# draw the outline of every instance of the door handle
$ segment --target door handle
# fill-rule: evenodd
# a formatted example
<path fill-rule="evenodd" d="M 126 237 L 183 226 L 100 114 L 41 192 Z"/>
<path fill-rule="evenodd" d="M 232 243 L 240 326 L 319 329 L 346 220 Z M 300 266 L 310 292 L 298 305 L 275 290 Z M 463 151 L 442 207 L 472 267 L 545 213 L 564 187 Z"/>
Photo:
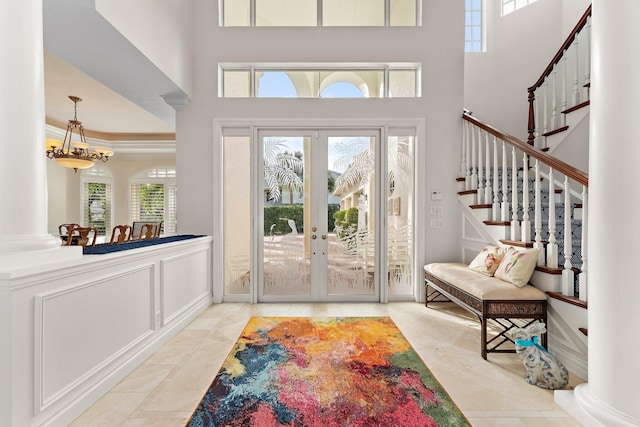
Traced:
<path fill-rule="evenodd" d="M 317 227 L 313 226 L 315 227 L 312 227 L 312 232 L 316 232 L 317 231 Z"/>
<path fill-rule="evenodd" d="M 321 237 L 323 240 L 326 240 L 327 236 L 323 234 Z"/>
<path fill-rule="evenodd" d="M 314 240 L 317 239 L 317 235 L 314 234 L 310 237 Z"/>

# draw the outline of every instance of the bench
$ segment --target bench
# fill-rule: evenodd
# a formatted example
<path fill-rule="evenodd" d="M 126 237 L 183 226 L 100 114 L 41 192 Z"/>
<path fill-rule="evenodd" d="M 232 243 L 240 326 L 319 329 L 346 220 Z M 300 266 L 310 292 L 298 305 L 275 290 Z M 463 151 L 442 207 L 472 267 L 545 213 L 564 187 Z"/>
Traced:
<path fill-rule="evenodd" d="M 486 361 L 488 353 L 515 353 L 515 349 L 508 343 L 514 343 L 508 333 L 513 327 L 525 327 L 537 321 L 547 323 L 547 297 L 545 293 L 530 285 L 519 287 L 497 278 L 484 275 L 468 268 L 467 264 L 455 263 L 433 263 L 425 266 L 426 308 L 430 302 L 451 301 L 477 316 L 481 324 L 481 355 Z M 498 335 L 488 339 L 487 330 L 487 322 L 491 318 L 501 329 Z M 514 323 L 514 319 L 526 319 L 524 326 Z M 547 333 L 542 335 L 542 344 L 546 349 L 547 343 Z"/>

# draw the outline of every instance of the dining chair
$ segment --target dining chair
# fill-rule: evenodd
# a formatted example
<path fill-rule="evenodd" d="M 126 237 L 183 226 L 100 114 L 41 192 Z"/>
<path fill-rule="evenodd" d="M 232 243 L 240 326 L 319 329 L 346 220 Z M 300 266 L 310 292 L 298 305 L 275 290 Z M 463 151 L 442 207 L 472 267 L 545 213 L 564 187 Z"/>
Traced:
<path fill-rule="evenodd" d="M 125 242 L 131 240 L 132 236 L 132 227 L 128 225 L 117 225 L 113 227 L 111 238 L 109 244 L 120 243 Z"/>
<path fill-rule="evenodd" d="M 69 234 L 69 231 L 75 227 L 79 227 L 79 224 L 73 223 L 65 223 L 58 226 L 59 233 L 59 236 L 62 241 L 62 245 L 66 244 L 67 238 Z"/>
<path fill-rule="evenodd" d="M 146 223 L 141 226 L 139 234 L 137 237 L 137 240 L 146 240 L 151 239 L 156 237 L 156 236 L 158 225 L 157 223 Z"/>
<path fill-rule="evenodd" d="M 69 230 L 67 237 L 66 246 L 70 246 L 75 245 L 86 247 L 87 246 L 94 246 L 96 242 L 97 236 L 97 232 L 96 228 L 92 227 L 87 227 L 75 226 Z"/>

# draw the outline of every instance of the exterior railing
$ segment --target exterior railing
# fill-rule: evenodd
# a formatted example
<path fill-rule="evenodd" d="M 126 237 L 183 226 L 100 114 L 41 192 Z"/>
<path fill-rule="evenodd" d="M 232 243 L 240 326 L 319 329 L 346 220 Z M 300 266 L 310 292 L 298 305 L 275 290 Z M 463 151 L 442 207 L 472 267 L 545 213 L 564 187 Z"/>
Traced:
<path fill-rule="evenodd" d="M 578 292 L 580 300 L 587 301 L 587 278 L 586 237 L 587 221 L 588 175 L 581 171 L 527 143 L 484 123 L 465 111 L 463 117 L 462 159 L 459 173 L 464 177 L 465 190 L 475 190 L 475 204 L 491 205 L 491 221 L 510 226 L 509 241 L 524 246 L 531 246 L 540 249 L 539 265 L 551 269 L 562 268 L 562 294 L 575 296 L 574 269 L 579 269 Z"/>

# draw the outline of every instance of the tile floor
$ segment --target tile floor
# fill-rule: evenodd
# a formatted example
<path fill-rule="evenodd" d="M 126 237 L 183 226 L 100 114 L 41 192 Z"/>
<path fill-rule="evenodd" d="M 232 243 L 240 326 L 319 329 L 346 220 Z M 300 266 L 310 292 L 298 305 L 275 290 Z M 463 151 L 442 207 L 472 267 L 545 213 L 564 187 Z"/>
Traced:
<path fill-rule="evenodd" d="M 73 427 L 108 426 L 160 426 L 164 427 L 184 426 L 229 352 L 250 316 L 390 316 L 472 424 L 477 427 L 562 426 L 581 426 L 554 403 L 553 392 L 527 384 L 524 380 L 525 369 L 515 354 L 490 354 L 487 362 L 479 354 L 479 322 L 465 311 L 450 303 L 435 304 L 428 309 L 417 303 L 363 304 L 251 304 L 224 303 L 210 307 L 72 423 Z M 571 376 L 570 388 L 583 381 Z"/>

